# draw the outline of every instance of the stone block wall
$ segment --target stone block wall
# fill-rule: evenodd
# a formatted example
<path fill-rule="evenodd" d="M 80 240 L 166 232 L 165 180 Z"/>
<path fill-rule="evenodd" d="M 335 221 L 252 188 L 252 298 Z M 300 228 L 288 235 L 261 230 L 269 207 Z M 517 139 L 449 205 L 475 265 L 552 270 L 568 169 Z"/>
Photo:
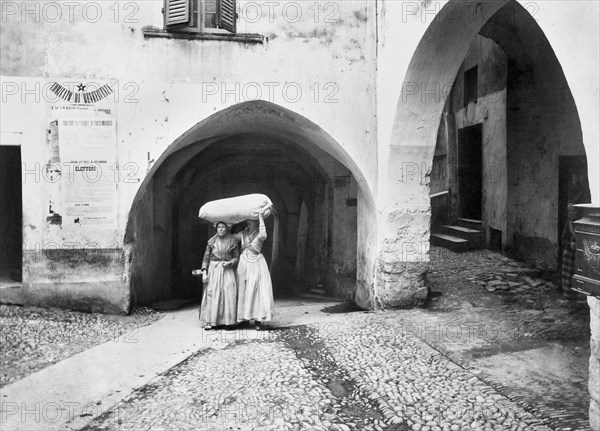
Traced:
<path fill-rule="evenodd" d="M 600 299 L 589 297 L 588 302 L 590 309 L 590 317 L 591 335 L 590 344 L 591 350 L 589 362 L 589 377 L 588 386 L 591 397 L 589 415 L 590 413 L 590 426 L 593 431 L 600 431 Z"/>

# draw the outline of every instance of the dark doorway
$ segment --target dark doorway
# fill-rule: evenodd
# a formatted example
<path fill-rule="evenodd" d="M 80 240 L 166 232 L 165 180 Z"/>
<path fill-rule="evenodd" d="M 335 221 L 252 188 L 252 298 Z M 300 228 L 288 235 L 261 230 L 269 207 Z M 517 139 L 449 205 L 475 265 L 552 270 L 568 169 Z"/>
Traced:
<path fill-rule="evenodd" d="M 478 97 L 478 67 L 476 66 L 464 72 L 464 92 L 463 96 L 464 102 L 464 106 L 466 106 L 470 103 L 473 102 L 477 103 Z"/>
<path fill-rule="evenodd" d="M 476 220 L 481 220 L 482 216 L 482 129 L 481 124 L 469 127 L 458 130 L 458 145 L 459 193 L 460 211 L 461 217 Z"/>
<path fill-rule="evenodd" d="M 0 146 L 0 281 L 22 281 L 22 191 L 21 168 L 21 154 L 19 146 Z"/>
<path fill-rule="evenodd" d="M 489 246 L 490 250 L 501 253 L 503 251 L 502 248 L 502 231 L 497 229 L 491 228 L 490 226 L 489 230 L 490 238 Z"/>

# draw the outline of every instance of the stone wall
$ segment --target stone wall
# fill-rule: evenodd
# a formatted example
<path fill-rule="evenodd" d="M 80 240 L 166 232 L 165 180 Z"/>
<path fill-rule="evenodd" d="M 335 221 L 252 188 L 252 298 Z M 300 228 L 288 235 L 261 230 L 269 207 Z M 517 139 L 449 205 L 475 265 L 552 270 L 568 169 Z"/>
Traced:
<path fill-rule="evenodd" d="M 480 35 L 476 36 L 458 72 L 442 116 L 435 154 L 443 148 L 446 155 L 445 186 L 450 192 L 450 222 L 461 216 L 459 205 L 459 173 L 456 134 L 461 128 L 477 125 L 482 126 L 482 218 L 487 247 L 490 247 L 490 227 L 502 233 L 502 250 L 508 251 L 520 259 L 544 267 L 556 268 L 558 251 L 559 177 L 559 156 L 585 155 L 576 108 L 569 97 L 565 81 L 555 63 L 547 63 L 547 47 L 541 37 L 525 36 L 525 30 L 515 31 L 514 37 L 528 39 L 523 52 L 517 52 L 503 36 L 498 39 L 510 56 L 494 41 Z M 464 101 L 464 72 L 478 65 L 478 101 L 467 105 Z M 508 11 L 502 10 L 483 27 L 481 33 L 497 38 L 499 21 L 504 26 Z M 439 180 L 431 186 L 439 188 Z M 548 93 L 554 96 L 546 101 Z"/>
<path fill-rule="evenodd" d="M 1 73 L 3 93 L 2 132 L 22 134 L 21 151 L 26 174 L 23 186 L 23 242 L 25 265 L 22 287 L 11 291 L 11 302 L 30 302 L 30 292 L 45 291 L 45 297 L 57 297 L 53 304 L 126 312 L 130 303 L 142 304 L 171 294 L 171 209 L 174 203 L 168 200 L 156 202 L 154 192 L 167 186 L 152 169 L 172 143 L 199 122 L 230 107 L 258 99 L 283 107 L 320 128 L 331 144 L 320 150 L 331 155 L 358 184 L 353 197 L 372 199 L 377 172 L 376 120 L 374 91 L 376 14 L 373 1 L 362 0 L 338 3 L 279 2 L 275 9 L 263 2 L 239 1 L 238 33 L 263 36 L 262 44 L 255 36 L 233 40 L 186 40 L 155 35 L 163 26 L 162 1 L 138 2 L 116 12 L 111 3 L 81 2 L 72 8 L 73 21 L 69 20 L 69 6 L 59 3 L 63 18 L 50 23 L 40 2 L 16 4 L 34 12 L 23 15 L 20 10 L 3 15 Z M 114 223 L 107 229 L 85 228 L 66 234 L 66 225 L 52 225 L 47 221 L 51 184 L 43 179 L 43 169 L 50 157 L 46 141 L 49 122 L 55 119 L 52 108 L 62 103 L 49 89 L 56 82 L 66 86 L 111 84 L 115 92 L 95 105 L 109 110 L 116 123 L 116 162 L 120 167 L 120 178 L 115 182 Z M 337 256 L 341 256 L 334 271 L 345 276 L 356 271 L 356 247 L 337 247 Z M 81 252 L 73 249 L 84 249 L 94 243 L 93 254 L 115 256 L 115 260 L 99 259 L 93 266 L 78 263 Z M 52 258 L 41 252 L 35 266 L 27 256 L 53 245 L 66 251 Z M 129 274 L 118 265 L 124 246 L 133 240 L 138 246 L 128 248 Z M 86 291 L 80 283 L 90 283 L 98 299 L 90 298 L 89 307 L 85 303 Z M 125 239 L 127 223 L 133 224 L 139 235 Z M 97 306 L 104 300 L 110 302 L 120 298 L 115 307 Z M 102 273 L 103 287 L 97 288 L 96 274 Z M 133 211 L 145 215 L 138 220 L 129 220 Z M 261 114 L 277 116 L 283 111 L 266 110 Z M 100 7 L 98 20 L 85 14 L 94 12 Z M 351 238 L 333 231 L 340 241 Z M 79 247 L 65 244 L 75 240 L 83 243 Z M 310 141 L 312 130 L 300 140 Z M 344 212 L 336 217 L 346 223 Z M 349 227 L 357 222 L 350 217 Z M 292 143 L 296 136 L 286 136 Z M 343 288 L 354 290 L 354 284 Z"/>
<path fill-rule="evenodd" d="M 596 431 L 600 430 L 600 299 L 592 297 L 588 297 L 588 302 L 590 309 L 590 319 L 591 333 L 590 346 L 591 350 L 589 364 L 589 378 L 588 385 L 591 397 L 590 406 L 590 425 L 592 430 Z"/>
<path fill-rule="evenodd" d="M 519 109 L 528 114 L 520 116 L 520 124 L 507 115 L 507 152 L 540 172 L 534 185 L 515 172 L 518 163 L 509 157 L 505 174 L 508 182 L 507 213 L 507 245 L 512 241 L 512 251 L 516 256 L 549 266 L 556 263 L 557 215 L 557 154 L 581 153 L 585 150 L 589 161 L 598 154 L 598 127 L 583 110 L 590 110 L 598 114 L 598 96 L 588 91 L 574 79 L 585 74 L 588 85 L 598 89 L 598 78 L 588 72 L 599 69 L 592 61 L 598 59 L 598 53 L 587 50 L 585 38 L 576 43 L 573 35 L 558 29 L 568 16 L 598 35 L 588 14 L 593 8 L 596 13 L 599 5 L 585 2 L 588 13 L 570 7 L 567 3 L 551 2 L 540 4 L 539 14 L 532 18 L 530 12 L 518 2 L 512 1 L 471 3 L 455 1 L 445 3 L 399 4 L 387 1 L 381 5 L 382 25 L 378 58 L 378 133 L 380 142 L 391 143 L 380 147 L 380 167 L 378 205 L 381 209 L 379 258 L 385 262 L 389 255 L 404 256 L 407 271 L 417 260 L 428 262 L 426 242 L 429 238 L 429 220 L 425 217 L 419 222 L 407 223 L 409 214 L 428 214 L 430 209 L 429 196 L 433 156 L 443 110 L 448 98 L 447 84 L 454 81 L 474 39 L 479 34 L 497 43 L 507 56 L 522 64 L 532 63 L 536 74 L 535 85 L 530 87 L 537 97 L 522 99 Z M 599 200 L 598 189 L 598 170 L 590 171 L 590 185 L 593 202 Z M 395 46 L 401 42 L 412 55 L 409 59 L 399 57 Z M 574 66 L 582 57 L 573 46 L 586 50 L 584 70 Z M 513 139 L 517 124 L 526 139 Z M 382 288 L 386 290 L 391 282 L 384 275 Z M 401 88 L 395 92 L 391 91 L 393 81 Z M 415 284 L 419 283 L 420 274 L 413 274 Z M 507 93 L 507 104 L 511 110 L 511 95 Z M 408 247 L 419 252 L 403 253 Z"/>
<path fill-rule="evenodd" d="M 506 149 L 506 56 L 499 46 L 490 39 L 477 35 L 472 44 L 458 72 L 442 116 L 436 147 L 436 154 L 443 151 L 445 155 L 445 165 L 441 169 L 444 186 L 450 192 L 449 213 L 449 221 L 453 222 L 456 218 L 461 217 L 459 205 L 459 159 L 457 141 L 458 130 L 475 125 L 482 125 L 482 217 L 484 233 L 488 232 L 490 227 L 503 232 L 503 242 L 506 243 L 506 209 L 507 193 L 506 162 L 507 158 Z M 464 72 L 478 66 L 478 99 L 476 103 L 464 104 Z"/>
<path fill-rule="evenodd" d="M 563 154 L 581 154 L 584 148 L 589 161 L 599 159 L 598 51 L 590 40 L 599 40 L 597 1 L 536 3 L 537 11 L 525 10 L 531 2 L 499 1 L 406 2 L 357 0 L 345 2 L 322 2 L 318 21 L 306 2 L 302 17 L 294 22 L 278 13 L 271 19 L 267 6 L 257 22 L 245 19 L 238 31 L 266 36 L 264 44 L 251 37 L 243 40 L 189 40 L 150 36 L 162 27 L 161 1 L 139 2 L 134 21 L 115 20 L 111 3 L 98 3 L 102 9 L 101 19 L 93 23 L 81 16 L 85 2 L 74 8 L 75 22 L 70 22 L 66 5 L 62 21 L 23 19 L 20 13 L 8 15 L 3 23 L 0 70 L 3 89 L 2 133 L 20 133 L 22 159 L 29 173 L 23 185 L 23 228 L 24 256 L 53 242 L 64 248 L 71 234 L 47 221 L 50 186 L 34 171 L 47 163 L 47 130 L 54 102 L 46 97 L 53 82 L 77 84 L 95 82 L 116 84 L 117 92 L 103 101 L 116 120 L 116 160 L 123 169 L 115 187 L 115 224 L 111 229 L 73 233 L 84 244 L 94 244 L 100 255 L 123 256 L 132 271 L 148 259 L 167 271 L 159 252 L 152 251 L 153 241 L 164 241 L 164 230 L 170 228 L 151 219 L 130 220 L 132 211 L 152 211 L 152 218 L 165 210 L 149 204 L 154 183 L 152 177 L 176 149 L 181 152 L 210 145 L 227 133 L 237 107 L 261 91 L 261 112 L 281 127 L 270 130 L 272 123 L 257 123 L 254 116 L 236 124 L 238 134 L 253 128 L 279 139 L 282 133 L 296 142 L 311 142 L 345 166 L 357 182 L 357 285 L 353 297 L 363 307 L 416 305 L 426 297 L 425 279 L 429 248 L 431 163 L 442 113 L 447 100 L 444 84 L 453 82 L 477 34 L 493 40 L 510 56 L 526 53 L 517 63 L 530 67 L 519 68 L 538 84 L 532 97 L 519 103 L 536 105 L 516 120 L 535 128 L 508 130 L 509 151 L 525 161 L 528 151 L 520 142 L 528 142 L 535 155 L 534 166 L 541 166 L 538 185 L 527 183 L 522 173 L 508 170 L 509 194 L 508 234 L 518 255 L 546 262 L 554 246 L 545 232 L 555 229 L 554 178 L 556 154 L 545 150 L 559 145 Z M 124 272 L 114 259 L 102 259 L 92 272 L 87 264 L 66 270 L 77 258 L 74 254 L 58 265 L 45 254 L 41 264 L 25 271 L 19 300 L 26 302 L 41 289 L 51 298 L 86 296 L 80 283 L 94 285 L 97 271 L 106 275 L 106 286 L 93 291 L 121 310 L 129 309 L 130 282 L 143 288 L 147 280 Z M 198 134 L 198 123 L 222 113 L 224 122 L 204 135 Z M 599 171 L 589 170 L 592 201 L 599 201 Z M 149 235 L 124 240 L 128 222 Z M 53 274 L 57 267 L 61 286 L 43 281 Z M 554 131 L 546 136 L 530 132 L 539 129 Z M 147 245 L 141 251 L 132 246 L 131 240 Z M 338 15 L 334 22 L 324 22 L 332 11 Z M 528 204 L 540 209 L 531 218 Z M 140 291 L 136 298 L 153 297 Z M 581 134 L 571 133 L 580 124 Z M 327 4 L 340 8 L 324 10 Z M 302 98 L 293 91 L 301 88 Z M 532 251 L 522 247 L 532 243 Z"/>

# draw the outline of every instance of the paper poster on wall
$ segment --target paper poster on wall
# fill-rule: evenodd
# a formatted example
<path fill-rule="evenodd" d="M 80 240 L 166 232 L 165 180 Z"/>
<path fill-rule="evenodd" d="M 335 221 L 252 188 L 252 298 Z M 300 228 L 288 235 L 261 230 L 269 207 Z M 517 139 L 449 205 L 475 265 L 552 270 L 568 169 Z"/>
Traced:
<path fill-rule="evenodd" d="M 116 103 L 113 94 L 113 85 L 109 82 L 68 82 L 49 80 L 50 93 L 55 95 L 46 106 L 47 130 L 43 175 L 47 197 L 45 208 L 45 228 L 43 234 L 44 245 L 52 244 L 58 247 L 83 248 L 115 248 L 119 240 L 118 227 L 118 188 Z"/>
<path fill-rule="evenodd" d="M 97 112 L 89 117 L 64 117 L 58 119 L 58 134 L 62 171 L 62 193 L 63 197 L 62 220 L 63 228 L 76 225 L 100 228 L 114 229 L 116 225 L 116 184 L 115 180 L 116 154 L 116 131 L 114 119 L 109 115 Z"/>

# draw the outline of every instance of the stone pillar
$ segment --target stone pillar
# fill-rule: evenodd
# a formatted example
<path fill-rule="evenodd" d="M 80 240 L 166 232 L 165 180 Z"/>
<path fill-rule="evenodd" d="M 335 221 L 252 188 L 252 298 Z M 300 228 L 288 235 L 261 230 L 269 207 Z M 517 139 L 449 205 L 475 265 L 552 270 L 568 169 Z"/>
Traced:
<path fill-rule="evenodd" d="M 383 239 L 377 261 L 375 301 L 378 306 L 386 308 L 410 307 L 421 304 L 427 299 L 426 275 L 429 264 L 429 242 L 430 208 L 413 208 L 395 207 L 387 208 L 382 215 L 384 219 L 382 224 L 383 230 Z"/>
<path fill-rule="evenodd" d="M 593 431 L 600 431 L 600 299 L 589 296 L 588 301 L 590 309 L 590 314 L 591 336 L 590 342 L 591 352 L 589 362 L 589 376 L 588 387 L 591 396 L 589 414 L 590 426 Z"/>
<path fill-rule="evenodd" d="M 379 227 L 378 238 L 379 246 L 376 270 L 375 303 L 383 308 L 411 307 L 423 303 L 427 297 L 426 276 L 429 264 L 430 227 L 431 211 L 429 192 L 429 185 L 437 125 L 432 139 L 433 145 L 399 145 L 390 147 L 388 171 L 380 202 Z"/>

